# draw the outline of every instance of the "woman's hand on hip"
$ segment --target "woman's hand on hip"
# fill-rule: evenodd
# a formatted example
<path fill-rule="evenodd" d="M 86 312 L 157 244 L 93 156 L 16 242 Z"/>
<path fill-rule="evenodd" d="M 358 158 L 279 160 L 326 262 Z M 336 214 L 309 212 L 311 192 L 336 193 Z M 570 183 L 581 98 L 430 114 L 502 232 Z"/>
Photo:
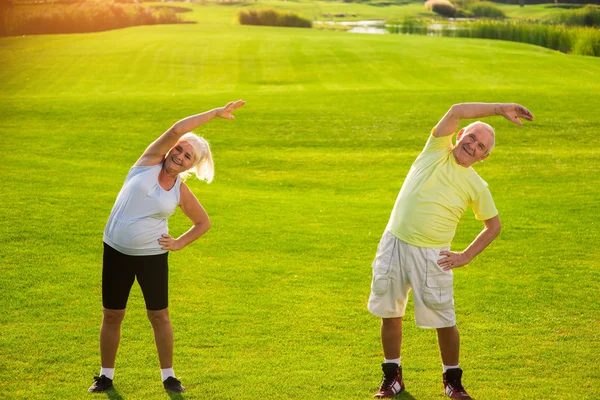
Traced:
<path fill-rule="evenodd" d="M 161 238 L 158 239 L 159 244 L 163 250 L 177 251 L 182 249 L 184 247 L 180 245 L 178 241 L 168 234 L 162 234 Z"/>

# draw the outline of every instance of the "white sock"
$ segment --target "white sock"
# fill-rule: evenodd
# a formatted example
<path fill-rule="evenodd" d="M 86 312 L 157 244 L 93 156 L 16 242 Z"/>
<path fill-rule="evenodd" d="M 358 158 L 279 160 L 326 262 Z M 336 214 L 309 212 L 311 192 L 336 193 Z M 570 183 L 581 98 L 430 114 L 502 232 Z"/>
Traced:
<path fill-rule="evenodd" d="M 161 374 L 163 383 L 167 378 L 171 377 L 175 377 L 175 375 L 173 369 L 174 368 L 167 368 L 165 369 L 161 369 Z"/>
<path fill-rule="evenodd" d="M 114 368 L 107 368 L 101 367 L 100 376 L 102 376 L 103 375 L 112 380 L 114 379 Z"/>
<path fill-rule="evenodd" d="M 401 361 L 401 357 L 400 357 L 396 359 L 384 359 L 385 361 L 385 363 L 394 363 L 398 365 L 400 365 Z"/>
<path fill-rule="evenodd" d="M 459 365 L 451 366 L 443 365 L 443 370 L 444 374 L 448 369 L 454 369 L 459 368 Z"/>

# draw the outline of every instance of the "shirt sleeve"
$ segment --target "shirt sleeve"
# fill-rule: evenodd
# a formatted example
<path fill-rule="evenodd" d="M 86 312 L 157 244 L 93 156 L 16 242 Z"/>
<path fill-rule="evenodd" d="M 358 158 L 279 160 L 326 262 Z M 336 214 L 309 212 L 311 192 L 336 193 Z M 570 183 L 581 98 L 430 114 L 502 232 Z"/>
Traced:
<path fill-rule="evenodd" d="M 477 220 L 484 221 L 492 218 L 498 215 L 498 211 L 497 210 L 490 191 L 487 186 L 480 194 L 478 198 L 473 201 L 472 206 L 475 216 Z"/>
<path fill-rule="evenodd" d="M 433 128 L 429 137 L 421 154 L 424 156 L 429 155 L 437 155 L 441 156 L 446 155 L 452 151 L 452 139 L 453 135 L 438 137 L 433 136 L 435 128 Z"/>

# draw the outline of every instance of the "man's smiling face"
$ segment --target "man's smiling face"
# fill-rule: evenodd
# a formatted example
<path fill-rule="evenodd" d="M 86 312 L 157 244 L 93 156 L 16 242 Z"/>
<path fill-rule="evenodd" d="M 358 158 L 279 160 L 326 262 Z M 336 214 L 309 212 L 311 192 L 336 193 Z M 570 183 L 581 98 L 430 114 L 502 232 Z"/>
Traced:
<path fill-rule="evenodd" d="M 456 144 L 452 151 L 455 159 L 458 164 L 464 167 L 468 167 L 479 161 L 487 158 L 494 145 L 495 139 L 493 129 L 488 124 L 477 122 L 458 132 Z"/>

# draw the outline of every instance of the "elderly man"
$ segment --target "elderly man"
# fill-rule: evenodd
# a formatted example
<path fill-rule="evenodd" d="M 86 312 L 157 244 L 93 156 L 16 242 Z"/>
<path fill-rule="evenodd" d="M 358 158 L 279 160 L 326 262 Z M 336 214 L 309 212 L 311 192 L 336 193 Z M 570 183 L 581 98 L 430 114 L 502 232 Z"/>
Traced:
<path fill-rule="evenodd" d="M 382 318 L 381 337 L 385 361 L 382 365 L 383 377 L 380 389 L 373 397 L 380 398 L 393 397 L 404 390 L 400 353 L 402 333 L 402 319 L 404 315 L 409 291 L 413 291 L 415 321 L 420 328 L 436 328 L 443 367 L 443 383 L 446 395 L 454 399 L 470 399 L 461 382 L 462 372 L 459 366 L 459 334 L 456 324 L 453 295 L 453 269 L 467 265 L 495 239 L 501 230 L 501 223 L 490 192 L 485 182 L 471 166 L 487 158 L 494 147 L 495 135 L 492 126 L 482 122 L 475 122 L 460 130 L 456 138 L 456 145 L 452 146 L 452 137 L 461 120 L 495 116 L 503 116 L 511 122 L 522 125 L 521 119 L 532 121 L 534 116 L 524 107 L 516 104 L 465 103 L 452 106 L 434 128 L 422 152 L 413 164 L 402 186 L 386 229 L 380 242 L 373 265 L 373 277 L 368 307 L 370 312 Z M 477 217 L 486 226 L 473 242 L 461 253 L 449 250 L 459 220 L 469 204 Z"/>

